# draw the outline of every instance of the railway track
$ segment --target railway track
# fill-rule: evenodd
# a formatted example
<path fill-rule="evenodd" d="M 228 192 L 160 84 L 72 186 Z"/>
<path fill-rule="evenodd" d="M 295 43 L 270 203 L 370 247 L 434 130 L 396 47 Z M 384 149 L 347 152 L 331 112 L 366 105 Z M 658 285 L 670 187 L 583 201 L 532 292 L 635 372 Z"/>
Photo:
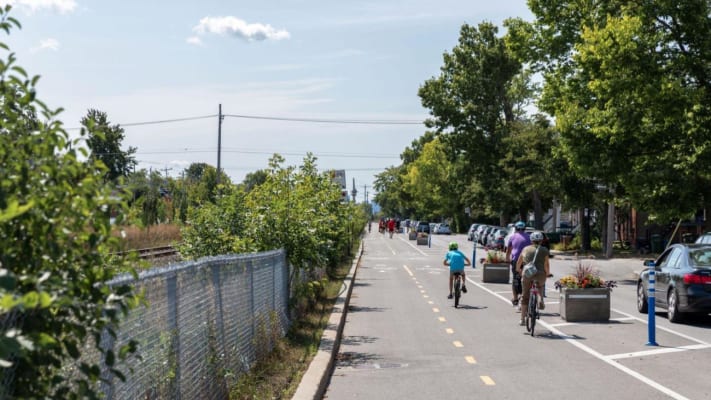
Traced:
<path fill-rule="evenodd" d="M 146 248 L 141 249 L 137 249 L 116 253 L 120 255 L 125 255 L 134 252 L 138 254 L 139 258 L 144 259 L 153 259 L 169 257 L 175 256 L 179 253 L 176 248 L 172 246 L 162 246 L 158 247 Z"/>

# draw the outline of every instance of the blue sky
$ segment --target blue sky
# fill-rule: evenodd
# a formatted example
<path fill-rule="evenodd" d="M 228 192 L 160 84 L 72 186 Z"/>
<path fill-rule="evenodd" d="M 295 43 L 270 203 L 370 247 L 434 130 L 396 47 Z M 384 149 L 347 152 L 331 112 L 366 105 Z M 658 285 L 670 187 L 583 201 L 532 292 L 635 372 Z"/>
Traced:
<path fill-rule="evenodd" d="M 524 0 L 355 1 L 295 0 L 229 1 L 97 0 L 13 0 L 12 15 L 21 21 L 23 28 L 1 38 L 17 54 L 19 64 L 32 75 L 41 75 L 37 94 L 52 108 L 64 107 L 60 118 L 68 129 L 75 128 L 90 107 L 106 112 L 111 122 L 124 124 L 214 115 L 220 103 L 224 114 L 271 117 L 419 122 L 428 116 L 417 95 L 418 87 L 427 79 L 438 74 L 444 52 L 456 45 L 461 24 L 488 21 L 499 24 L 507 17 L 532 18 Z M 290 122 L 226 117 L 222 126 L 222 167 L 234 182 L 240 182 L 247 173 L 266 167 L 268 158 L 274 153 L 285 155 L 288 165 L 298 165 L 307 151 L 315 153 L 320 169 L 345 169 L 349 190 L 354 177 L 362 201 L 364 184 L 370 189 L 375 175 L 386 167 L 400 164 L 399 153 L 425 131 L 422 125 L 381 125 Z M 175 177 L 193 161 L 217 165 L 217 117 L 180 122 L 125 127 L 124 147 L 136 146 L 139 168 L 159 169 Z"/>

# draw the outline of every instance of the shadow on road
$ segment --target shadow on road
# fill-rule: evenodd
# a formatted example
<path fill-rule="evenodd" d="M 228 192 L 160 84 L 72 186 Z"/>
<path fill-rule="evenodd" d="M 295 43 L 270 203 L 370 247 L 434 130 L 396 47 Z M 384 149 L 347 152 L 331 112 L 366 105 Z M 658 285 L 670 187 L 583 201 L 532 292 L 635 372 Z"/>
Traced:
<path fill-rule="evenodd" d="M 458 307 L 458 309 L 471 310 L 477 310 L 488 309 L 488 307 L 486 306 L 478 306 L 464 305 L 460 304 Z"/>
<path fill-rule="evenodd" d="M 342 338 L 341 343 L 343 345 L 353 345 L 355 346 L 363 344 L 368 344 L 373 343 L 379 339 L 377 337 L 367 336 L 347 336 Z"/>
<path fill-rule="evenodd" d="M 364 307 L 353 305 L 349 305 L 348 310 L 348 312 L 382 312 L 386 310 L 387 310 L 387 308 L 377 307 Z"/>

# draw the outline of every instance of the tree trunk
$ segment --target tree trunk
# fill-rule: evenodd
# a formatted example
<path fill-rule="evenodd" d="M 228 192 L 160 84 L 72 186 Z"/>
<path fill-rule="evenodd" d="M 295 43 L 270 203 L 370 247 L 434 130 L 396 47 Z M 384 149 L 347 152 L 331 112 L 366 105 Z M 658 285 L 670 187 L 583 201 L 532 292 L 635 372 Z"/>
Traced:
<path fill-rule="evenodd" d="M 591 211 L 591 208 L 579 209 L 580 216 L 580 220 L 582 225 L 580 230 L 581 234 L 581 247 L 583 251 L 589 251 L 591 247 L 590 242 L 591 244 L 590 233 L 590 223 L 589 225 L 590 216 L 589 215 Z"/>
<path fill-rule="evenodd" d="M 606 248 L 605 254 L 608 259 L 613 258 L 613 242 L 615 239 L 615 223 L 615 205 L 611 201 L 608 205 L 607 219 L 607 223 Z"/>

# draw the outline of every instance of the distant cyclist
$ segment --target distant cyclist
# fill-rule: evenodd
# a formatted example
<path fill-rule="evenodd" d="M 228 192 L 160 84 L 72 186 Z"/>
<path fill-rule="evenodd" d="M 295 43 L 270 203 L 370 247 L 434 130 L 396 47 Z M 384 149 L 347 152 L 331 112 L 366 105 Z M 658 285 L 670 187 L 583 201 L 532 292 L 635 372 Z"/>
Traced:
<path fill-rule="evenodd" d="M 517 306 L 519 303 L 519 297 L 522 292 L 521 276 L 516 270 L 517 261 L 523 249 L 527 246 L 531 244 L 530 238 L 525 231 L 526 224 L 522 221 L 519 221 L 514 224 L 515 231 L 508 240 L 509 241 L 505 244 L 507 249 L 506 254 L 506 260 L 511 264 L 511 271 L 513 276 L 512 281 L 512 297 L 511 301 L 513 306 Z"/>
<path fill-rule="evenodd" d="M 543 288 L 547 277 L 550 273 L 549 250 L 541 245 L 543 238 L 543 232 L 536 231 L 530 234 L 531 245 L 525 247 L 519 256 L 516 266 L 517 273 L 521 276 L 523 266 L 530 262 L 534 262 L 538 272 L 532 277 L 523 277 L 523 290 L 521 300 L 521 318 L 520 325 L 524 325 L 524 318 L 527 312 L 529 298 L 531 285 L 534 280 L 538 283 L 538 288 Z M 539 303 L 539 309 L 543 310 L 545 307 L 544 299 L 541 295 Z"/>
<path fill-rule="evenodd" d="M 462 292 L 466 294 L 467 290 L 465 285 L 466 279 L 466 275 L 464 269 L 465 266 L 471 266 L 471 261 L 466 256 L 465 254 L 458 250 L 458 243 L 452 241 L 449 245 L 449 250 L 446 254 L 443 263 L 444 266 L 449 266 L 450 270 L 449 277 L 449 291 L 448 300 L 453 298 L 452 294 L 454 273 L 457 272 L 461 273 L 463 285 L 462 286 Z"/>

